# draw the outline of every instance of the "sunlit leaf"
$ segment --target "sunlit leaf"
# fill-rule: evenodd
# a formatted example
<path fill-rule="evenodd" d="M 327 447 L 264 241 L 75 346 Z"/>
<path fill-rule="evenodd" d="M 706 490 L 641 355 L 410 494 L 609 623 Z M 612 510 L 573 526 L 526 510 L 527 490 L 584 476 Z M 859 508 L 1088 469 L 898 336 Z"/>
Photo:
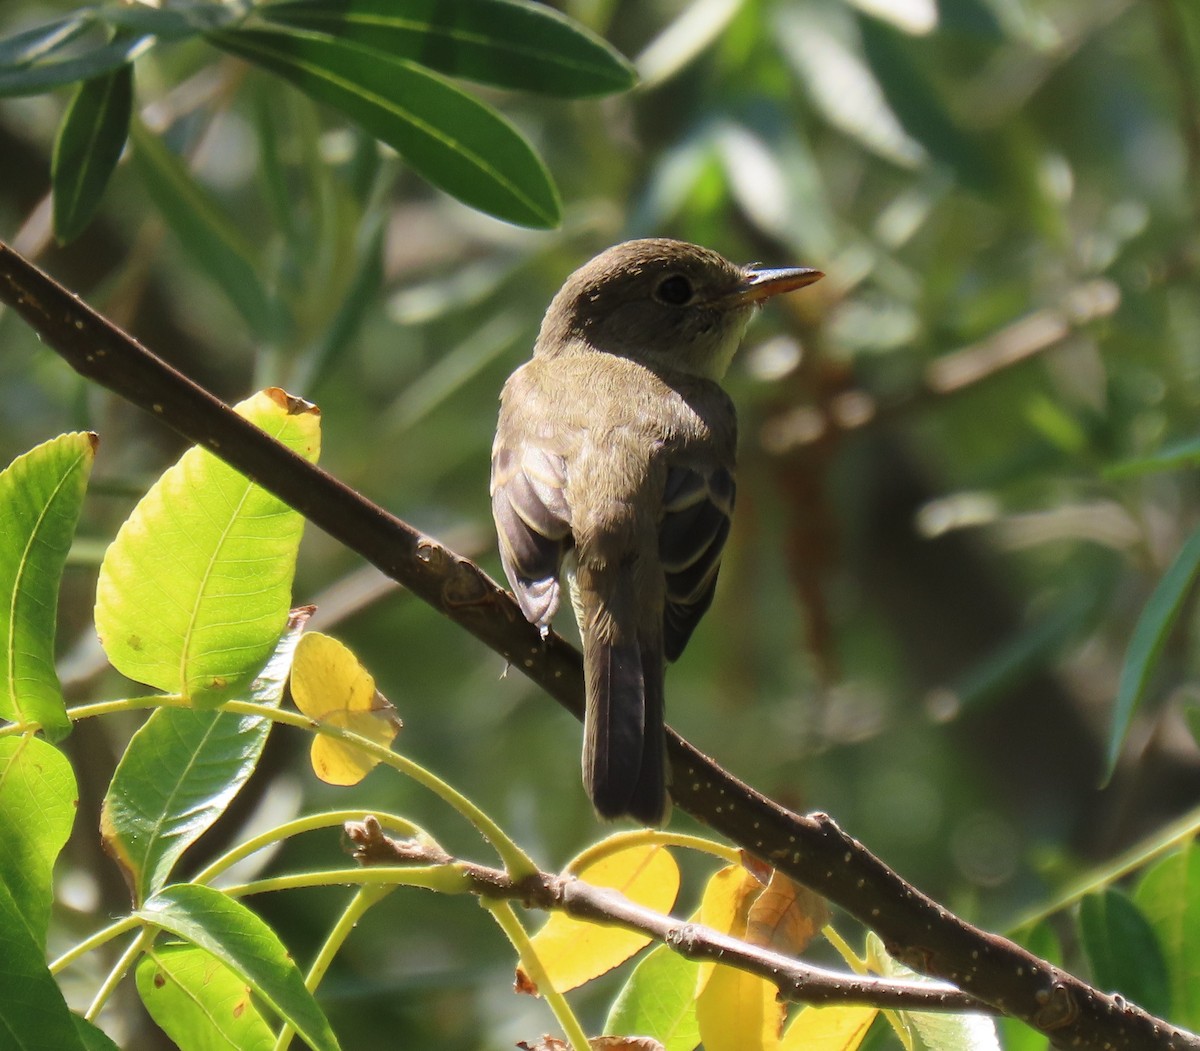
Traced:
<path fill-rule="evenodd" d="M 631 66 L 603 40 L 548 6 L 513 0 L 477 0 L 449 5 L 437 0 L 296 0 L 262 5 L 256 12 L 269 21 L 337 36 L 383 51 L 395 58 L 410 59 L 445 74 L 499 86 L 568 97 L 602 95 L 629 89 L 636 82 Z"/>
<path fill-rule="evenodd" d="M 421 176 L 472 207 L 520 225 L 546 229 L 558 225 L 561 208 L 557 193 L 542 162 L 519 132 L 504 117 L 441 77 L 411 62 L 338 39 L 310 33 L 240 29 L 211 34 L 212 43 L 286 78 L 316 100 L 335 107 L 368 132 L 396 149 Z"/>
<path fill-rule="evenodd" d="M 0 39 L 0 71 L 7 71 L 4 67 L 22 67 L 42 59 L 66 46 L 88 30 L 93 24 L 92 13 L 87 11 L 78 11 L 70 15 L 16 33 Z"/>
<path fill-rule="evenodd" d="M 256 768 L 271 727 L 270 719 L 220 712 L 165 708 L 155 711 L 130 740 L 112 778 L 102 806 L 100 826 L 105 849 L 119 865 L 137 904 L 163 887 L 180 855 L 219 819 Z M 279 706 L 297 643 L 312 607 L 295 612 L 268 665 L 254 681 L 249 696 L 258 703 Z"/>
<path fill-rule="evenodd" d="M 1167 967 L 1171 1000 L 1170 1019 L 1193 1030 L 1200 1030 L 1200 852 L 1190 840 L 1180 851 L 1159 861 L 1141 879 L 1134 895 L 1134 900 L 1153 928 Z"/>
<path fill-rule="evenodd" d="M 742 6 L 745 0 L 693 0 L 679 16 L 662 30 L 635 59 L 634 65 L 644 86 L 652 86 L 668 79 L 684 68 L 719 37 Z"/>
<path fill-rule="evenodd" d="M 705 1051 L 775 1051 L 779 1045 L 780 1034 L 787 1008 L 777 1000 L 778 987 L 764 978 L 718 963 L 697 996 L 696 1015 Z"/>
<path fill-rule="evenodd" d="M 401 725 L 394 708 L 376 689 L 374 679 L 350 650 L 336 639 L 316 632 L 304 636 L 297 647 L 291 673 L 291 691 L 298 710 L 316 721 L 355 732 L 386 748 L 390 746 Z M 355 785 L 378 764 L 379 760 L 348 743 L 317 733 L 311 743 L 311 764 L 316 775 L 328 784 Z"/>
<path fill-rule="evenodd" d="M 269 1051 L 275 1045 L 275 1036 L 253 1003 L 248 984 L 208 951 L 189 945 L 165 945 L 154 948 L 139 960 L 136 970 L 136 983 L 140 999 L 153 1019 L 182 1051 Z"/>
<path fill-rule="evenodd" d="M 1080 910 L 1080 933 L 1092 970 L 1094 984 L 1108 991 L 1118 992 L 1154 1015 L 1164 1017 L 1169 1013 L 1169 977 L 1156 936 L 1144 915 L 1126 895 L 1113 887 L 1084 897 Z"/>
<path fill-rule="evenodd" d="M 754 899 L 747 914 L 745 938 L 750 944 L 772 949 L 785 955 L 799 955 L 830 920 L 831 914 L 827 903 L 823 898 L 776 870 L 772 872 L 769 883 Z"/>
<path fill-rule="evenodd" d="M 1147 602 L 1133 631 L 1120 678 L 1108 746 L 1108 776 L 1114 770 L 1134 715 L 1145 698 L 1149 683 L 1176 619 L 1200 569 L 1200 528 L 1191 534 L 1162 577 Z"/>
<path fill-rule="evenodd" d="M 305 986 L 303 976 L 272 928 L 248 908 L 219 891 L 202 885 L 185 884 L 169 887 L 147 901 L 136 914 L 143 920 L 175 935 L 208 952 L 219 960 L 252 989 L 270 1008 L 283 1018 L 314 1051 L 336 1051 L 338 1043 L 321 1009 Z"/>
<path fill-rule="evenodd" d="M 65 113 L 54 148 L 51 172 L 55 237 L 62 243 L 72 240 L 88 225 L 98 208 L 109 179 L 119 159 L 128 135 L 133 97 L 133 66 L 128 63 L 108 74 L 82 83 Z"/>
<path fill-rule="evenodd" d="M 699 964 L 675 952 L 665 945 L 660 945 L 639 962 L 618 994 L 605 1023 L 604 1032 L 615 1035 L 645 1035 L 658 1040 L 667 1051 L 693 1051 L 701 1039 L 696 1017 L 695 998 Z"/>
<path fill-rule="evenodd" d="M 532 947 L 550 977 L 555 989 L 561 992 L 577 987 L 611 970 L 648 944 L 650 937 L 636 932 L 575 919 L 557 911 L 533 937 Z M 615 889 L 639 905 L 665 913 L 672 907 L 679 887 L 679 871 L 675 860 L 666 848 L 656 845 L 640 845 L 616 851 L 573 873 L 580 879 L 595 886 Z"/>
<path fill-rule="evenodd" d="M 858 1051 L 879 1012 L 877 1008 L 860 1005 L 836 1005 L 822 1007 L 806 1006 L 788 1026 L 779 1045 L 779 1051 Z"/>
<path fill-rule="evenodd" d="M 55 61 L 44 61 L 9 69 L 0 68 L 0 97 L 22 96 L 39 94 L 64 85 L 93 79 L 109 73 L 131 62 L 152 44 L 152 38 L 141 36 L 121 36 L 106 44 L 101 45 L 79 56 Z"/>
<path fill-rule="evenodd" d="M 935 0 L 848 0 L 856 7 L 865 13 L 886 20 L 905 32 L 916 35 L 921 35 L 929 33 L 936 29 L 938 24 L 938 10 Z"/>
<path fill-rule="evenodd" d="M 744 938 L 750 908 L 754 900 L 763 891 L 763 884 L 752 872 L 740 865 L 731 865 L 718 870 L 707 881 L 696 917 L 699 923 L 736 938 Z M 701 961 L 698 981 L 701 988 L 716 967 L 711 961 Z"/>
<path fill-rule="evenodd" d="M 65 703 L 54 667 L 54 649 L 60 580 L 80 514 L 95 453 L 96 435 L 84 433 L 60 435 L 17 458 L 0 475 L 0 641 L 0 719 L 40 726 L 53 740 L 64 736 L 71 727 L 65 713 Z"/>
<path fill-rule="evenodd" d="M 207 191 L 193 178 L 183 161 L 136 119 L 130 128 L 134 165 L 146 186 L 148 194 L 185 251 L 207 277 L 221 289 L 257 334 L 267 335 L 277 326 L 276 310 L 259 275 L 259 252 Z"/>
<path fill-rule="evenodd" d="M 44 950 L 54 894 L 52 877 L 54 864 L 70 833 L 78 804 L 78 790 L 70 762 L 57 748 L 38 737 L 28 736 L 0 738 L 0 857 L 0 882 L 6 887 L 37 944 Z"/>
<path fill-rule="evenodd" d="M 59 987 L 47 967 L 43 947 L 18 903 L 5 883 L 0 882 L 0 950 L 2 954 L 3 991 L 0 995 L 0 1033 L 3 1037 L 3 1046 L 18 1051 L 86 1051 Z"/>
<path fill-rule="evenodd" d="M 783 53 L 803 80 L 810 98 L 821 114 L 830 124 L 886 160 L 907 168 L 917 166 L 927 158 L 924 149 L 903 127 L 888 102 L 874 74 L 859 53 L 832 31 L 823 17 L 808 9 L 785 8 L 776 17 L 776 26 Z"/>
<path fill-rule="evenodd" d="M 97 583 L 96 628 L 111 663 L 128 678 L 209 705 L 245 688 L 267 662 L 286 624 L 303 518 L 278 499 L 200 447 L 191 449 L 162 475 L 130 515 L 105 556 Z M 273 387 L 242 402 L 236 410 L 267 433 L 312 461 L 319 452 L 319 414 L 315 407 Z"/>
<path fill-rule="evenodd" d="M 994 1018 L 976 1013 L 940 1013 L 899 1010 L 896 1014 L 902 1024 L 917 1032 L 927 1051 L 1001 1051 Z M 914 971 L 893 958 L 885 949 L 881 940 L 872 931 L 867 938 L 867 956 L 872 969 L 883 976 L 922 984 L 933 980 Z"/>

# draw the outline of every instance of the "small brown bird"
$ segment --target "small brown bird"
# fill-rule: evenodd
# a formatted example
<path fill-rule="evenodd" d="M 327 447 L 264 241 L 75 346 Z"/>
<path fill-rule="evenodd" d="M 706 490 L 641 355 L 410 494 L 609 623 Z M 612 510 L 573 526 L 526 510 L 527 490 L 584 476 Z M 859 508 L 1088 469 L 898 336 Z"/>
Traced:
<path fill-rule="evenodd" d="M 594 807 L 603 819 L 628 815 L 647 825 L 661 824 L 667 814 L 663 663 L 677 659 L 711 601 L 734 504 L 736 417 L 732 401 L 719 385 L 756 306 L 769 297 L 806 286 L 823 276 L 813 268 L 759 269 L 735 265 L 714 251 L 670 239 L 645 239 L 619 244 L 600 254 L 570 276 L 545 314 L 531 360 L 513 373 L 504 387 L 492 458 L 491 495 L 503 567 L 524 615 L 546 634 L 560 602 L 560 573 L 569 554 L 572 599 L 583 642 L 586 696 L 583 778 Z"/>

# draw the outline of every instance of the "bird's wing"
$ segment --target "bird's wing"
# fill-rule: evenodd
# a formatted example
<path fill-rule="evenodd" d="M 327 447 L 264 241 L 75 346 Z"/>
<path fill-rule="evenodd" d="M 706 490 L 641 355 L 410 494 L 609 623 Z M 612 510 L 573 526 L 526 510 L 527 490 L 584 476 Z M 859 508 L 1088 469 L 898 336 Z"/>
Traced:
<path fill-rule="evenodd" d="M 673 661 L 679 657 L 698 622 L 711 603 L 717 578 L 722 550 L 729 532 L 735 496 L 735 483 L 732 471 L 722 465 L 706 472 L 685 466 L 672 466 L 668 471 L 663 503 L 664 513 L 659 535 L 659 551 L 666 578 L 666 604 L 664 612 L 664 647 L 666 659 Z"/>
<path fill-rule="evenodd" d="M 559 575 L 563 558 L 571 544 L 570 511 L 565 496 L 565 463 L 564 458 L 523 441 L 517 449 L 498 446 L 493 450 L 491 484 L 492 505 L 502 564 L 519 605 L 527 619 L 545 632 L 558 607 L 560 595 Z"/>

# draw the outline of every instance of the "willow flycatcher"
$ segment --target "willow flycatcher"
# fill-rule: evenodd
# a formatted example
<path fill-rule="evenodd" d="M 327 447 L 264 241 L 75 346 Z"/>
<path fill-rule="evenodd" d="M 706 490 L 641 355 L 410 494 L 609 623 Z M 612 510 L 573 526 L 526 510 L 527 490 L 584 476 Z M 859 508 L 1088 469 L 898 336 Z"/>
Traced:
<path fill-rule="evenodd" d="M 583 777 L 594 808 L 604 819 L 628 815 L 649 826 L 662 823 L 667 813 L 663 662 L 676 660 L 711 602 L 734 503 L 736 417 L 731 399 L 719 385 L 756 306 L 768 297 L 809 285 L 823 275 L 811 268 L 760 269 L 735 265 L 712 250 L 664 238 L 616 244 L 573 273 L 549 305 L 530 361 L 514 371 L 504 387 L 492 459 L 491 496 L 503 567 L 524 615 L 546 634 L 560 602 L 560 575 L 568 555 L 572 600 L 583 643 L 586 699 Z"/>

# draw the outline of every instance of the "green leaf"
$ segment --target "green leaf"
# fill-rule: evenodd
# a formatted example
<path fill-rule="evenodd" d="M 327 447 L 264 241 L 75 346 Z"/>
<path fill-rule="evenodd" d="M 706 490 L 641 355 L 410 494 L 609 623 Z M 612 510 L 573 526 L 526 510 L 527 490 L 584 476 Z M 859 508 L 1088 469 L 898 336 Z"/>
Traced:
<path fill-rule="evenodd" d="M 227 966 L 295 1030 L 316 1051 L 333 1051 L 338 1048 L 337 1040 L 315 999 L 305 986 L 302 975 L 271 927 L 242 904 L 211 888 L 199 885 L 185 884 L 167 888 L 146 902 L 136 915 L 148 922 L 206 950 Z"/>
<path fill-rule="evenodd" d="M 108 658 L 123 675 L 168 693 L 190 696 L 198 705 L 213 704 L 242 690 L 267 662 L 287 621 L 291 587 L 303 522 L 301 515 L 198 446 L 186 452 L 151 488 L 122 527 L 102 562 L 97 585 L 95 624 Z M 273 388 L 255 395 L 235 407 L 242 416 L 308 459 L 315 460 L 319 449 L 319 416 L 314 407 Z"/>
<path fill-rule="evenodd" d="M 696 1013 L 696 987 L 699 963 L 686 959 L 663 945 L 650 952 L 635 968 L 614 1002 L 603 1031 L 614 1036 L 647 1036 L 658 1040 L 667 1051 L 693 1051 L 700 1041 L 700 1033 Z"/>
<path fill-rule="evenodd" d="M 40 94 L 63 85 L 94 79 L 109 73 L 131 62 L 152 44 L 152 38 L 145 36 L 123 36 L 73 58 L 24 65 L 18 68 L 0 69 L 0 97 L 22 96 Z"/>
<path fill-rule="evenodd" d="M 921 1046 L 931 1051 L 1001 1051 L 994 1019 L 986 1015 L 966 1012 L 944 1014 L 902 1010 L 894 1013 L 903 1024 L 916 1032 L 922 1041 Z M 889 954 L 876 934 L 872 932 L 867 936 L 867 958 L 873 970 L 885 977 L 896 978 L 921 984 L 932 980 L 902 964 Z M 894 1026 L 893 1016 L 889 1013 L 888 1017 Z"/>
<path fill-rule="evenodd" d="M 270 719 L 219 712 L 164 708 L 157 710 L 132 737 L 118 765 L 104 799 L 100 825 L 105 848 L 122 869 L 135 903 L 140 903 L 164 886 L 178 857 L 220 817 L 254 771 L 271 729 Z M 281 701 L 293 654 L 309 614 L 294 614 L 267 667 L 253 684 L 252 700 L 277 707 Z"/>
<path fill-rule="evenodd" d="M 59 739 L 71 729 L 54 666 L 54 646 L 59 583 L 78 521 L 96 444 L 95 434 L 73 433 L 56 437 L 18 458 L 0 474 L 0 647 L 0 718 L 24 724 L 39 724 L 51 739 Z"/>
<path fill-rule="evenodd" d="M 368 132 L 396 149 L 422 177 L 469 205 L 504 220 L 529 227 L 552 228 L 560 222 L 561 208 L 557 193 L 542 162 L 520 133 L 498 113 L 437 75 L 412 62 L 332 38 L 306 33 L 241 30 L 210 34 L 213 43 L 286 78 L 311 97 L 336 108 Z"/>
<path fill-rule="evenodd" d="M 39 948 L 44 949 L 53 898 L 53 866 L 70 833 L 78 803 L 78 791 L 70 762 L 53 745 L 33 736 L 0 738 L 0 849 L 0 879 L 20 911 Z"/>
<path fill-rule="evenodd" d="M 1103 475 L 1106 480 L 1118 480 L 1154 472 L 1187 468 L 1200 464 L 1200 438 L 1192 438 L 1169 446 L 1150 456 L 1120 461 L 1104 469 Z"/>
<path fill-rule="evenodd" d="M 106 1034 L 92 1023 L 77 1015 L 72 1015 L 72 1020 L 75 1025 L 76 1031 L 86 1051 L 121 1051 L 117 1044 L 112 1041 Z"/>
<path fill-rule="evenodd" d="M 1171 1006 L 1168 1016 L 1178 1024 L 1194 1030 L 1200 1029 L 1200 853 L 1190 841 L 1183 849 L 1159 862 L 1143 876 L 1133 897 L 1156 935 L 1168 971 Z"/>
<path fill-rule="evenodd" d="M 1168 974 L 1156 936 L 1148 921 L 1135 904 L 1119 890 L 1110 888 L 1101 892 L 1088 895 L 1081 901 L 1080 930 L 1084 948 L 1091 964 L 1094 984 L 1106 990 L 1118 992 L 1156 1016 L 1163 1017 L 1170 1011 Z"/>
<path fill-rule="evenodd" d="M 209 952 L 190 945 L 168 945 L 150 950 L 137 964 L 136 984 L 140 998 L 153 1019 L 182 1051 L 269 1051 L 275 1044 L 273 1033 L 253 1003 L 248 984 Z"/>
<path fill-rule="evenodd" d="M 270 22 L 319 32 L 363 44 L 398 59 L 409 59 L 448 75 L 497 86 L 566 97 L 602 96 L 632 88 L 637 80 L 631 65 L 603 39 L 549 7 L 517 0 L 476 0 L 448 5 L 441 0 L 288 0 L 263 5 L 255 12 Z"/>
<path fill-rule="evenodd" d="M 51 174 L 55 236 L 61 244 L 76 238 L 93 218 L 128 136 L 133 97 L 133 66 L 127 63 L 109 74 L 82 83 L 65 113 L 54 148 Z"/>
<path fill-rule="evenodd" d="M 161 40 L 180 41 L 197 35 L 202 32 L 228 25 L 242 16 L 236 5 L 217 3 L 207 0 L 191 3 L 180 0 L 173 0 L 170 7 L 158 7 L 143 3 L 133 4 L 118 2 L 105 5 L 96 10 L 97 16 L 114 29 L 154 36 Z"/>
<path fill-rule="evenodd" d="M 84 11 L 76 13 L 11 35 L 0 40 L 0 68 L 26 66 L 55 52 L 75 40 L 93 25 L 92 13 Z"/>
<path fill-rule="evenodd" d="M 1150 679 L 1183 603 L 1200 568 L 1200 528 L 1188 538 L 1154 590 L 1134 628 L 1120 678 L 1108 748 L 1108 778 L 1112 774 L 1134 714 L 1144 698 Z"/>
<path fill-rule="evenodd" d="M 130 130 L 134 147 L 133 160 L 152 200 L 184 249 L 201 270 L 221 289 L 258 335 L 267 336 L 277 328 L 276 310 L 259 276 L 259 256 L 257 250 L 205 189 L 197 183 L 182 161 L 136 119 Z"/>
<path fill-rule="evenodd" d="M 0 1046 L 13 1051 L 84 1051 L 75 1023 L 61 992 L 46 964 L 43 951 L 21 908 L 5 884 L 0 883 Z"/>

